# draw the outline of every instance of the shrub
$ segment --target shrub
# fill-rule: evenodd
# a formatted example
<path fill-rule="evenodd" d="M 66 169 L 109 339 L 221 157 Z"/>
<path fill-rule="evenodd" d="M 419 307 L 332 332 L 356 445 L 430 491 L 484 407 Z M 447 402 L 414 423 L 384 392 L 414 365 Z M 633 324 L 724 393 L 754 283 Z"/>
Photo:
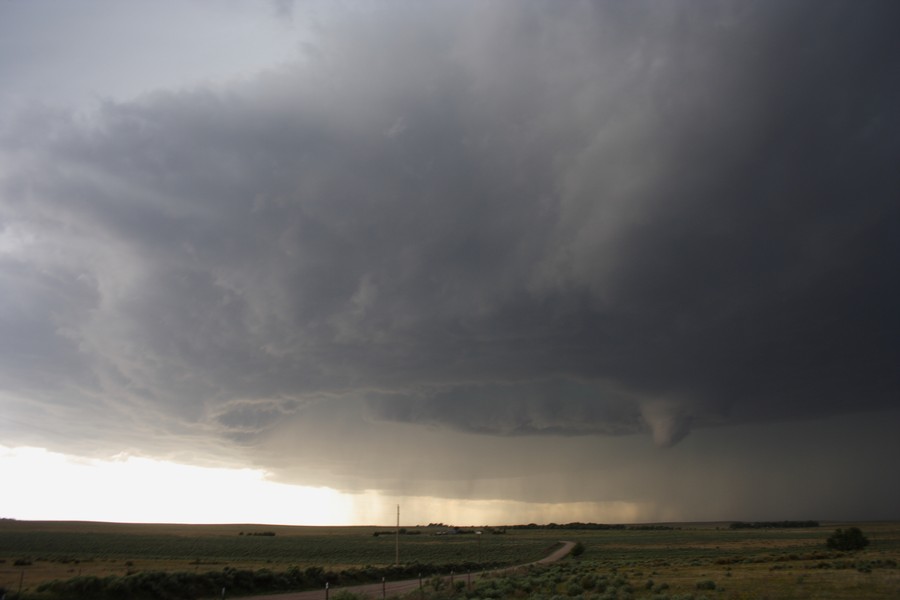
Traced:
<path fill-rule="evenodd" d="M 581 587 L 585 590 L 592 590 L 596 587 L 597 583 L 596 577 L 592 574 L 588 574 L 583 576 L 581 580 Z"/>
<path fill-rule="evenodd" d="M 706 590 L 715 590 L 716 586 L 715 582 L 711 580 L 705 580 L 697 583 L 696 586 L 697 589 Z"/>
<path fill-rule="evenodd" d="M 855 527 L 851 527 L 845 530 L 843 529 L 836 529 L 834 533 L 827 540 L 827 548 L 843 551 L 852 551 L 861 549 L 865 547 L 869 544 L 869 540 L 865 537 L 859 528 Z"/>

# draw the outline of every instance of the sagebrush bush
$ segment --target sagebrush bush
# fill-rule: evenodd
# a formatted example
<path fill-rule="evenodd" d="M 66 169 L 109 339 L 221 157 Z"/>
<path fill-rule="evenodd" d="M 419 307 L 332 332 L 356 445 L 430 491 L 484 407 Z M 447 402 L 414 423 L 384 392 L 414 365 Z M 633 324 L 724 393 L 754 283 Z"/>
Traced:
<path fill-rule="evenodd" d="M 827 547 L 831 549 L 842 551 L 850 551 L 859 550 L 869 545 L 869 540 L 865 537 L 860 529 L 856 527 L 851 527 L 845 530 L 843 529 L 836 529 L 834 533 L 827 540 Z"/>
<path fill-rule="evenodd" d="M 716 585 L 714 581 L 710 580 L 705 580 L 697 583 L 696 586 L 697 589 L 708 590 L 712 590 L 716 589 Z"/>

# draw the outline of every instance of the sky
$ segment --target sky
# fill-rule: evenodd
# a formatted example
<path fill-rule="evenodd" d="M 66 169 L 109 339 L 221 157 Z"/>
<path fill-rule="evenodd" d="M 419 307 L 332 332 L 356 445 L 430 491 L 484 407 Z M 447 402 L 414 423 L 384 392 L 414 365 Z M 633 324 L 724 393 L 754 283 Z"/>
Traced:
<path fill-rule="evenodd" d="M 1 517 L 25 519 L 313 524 L 392 524 L 399 504 L 404 524 L 900 519 L 900 479 L 889 475 L 900 452 L 900 86 L 899 3 L 814 0 L 387 2 L 0 0 L 0 437 Z"/>

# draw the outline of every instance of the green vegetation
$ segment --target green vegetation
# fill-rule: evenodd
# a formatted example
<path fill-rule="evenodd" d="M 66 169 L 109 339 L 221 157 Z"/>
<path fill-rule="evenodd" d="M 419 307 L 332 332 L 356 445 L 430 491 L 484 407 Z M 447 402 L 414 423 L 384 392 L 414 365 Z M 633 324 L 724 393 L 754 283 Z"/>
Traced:
<path fill-rule="evenodd" d="M 728 523 L 626 528 L 550 529 L 505 527 L 506 535 L 452 535 L 446 526 L 407 528 L 420 534 L 403 536 L 400 541 L 401 565 L 394 567 L 394 536 L 373 536 L 374 532 L 396 532 L 390 528 L 358 527 L 328 528 L 237 525 L 199 526 L 0 522 L 0 585 L 13 600 L 22 581 L 22 600 L 142 599 L 157 600 L 219 597 L 223 586 L 230 597 L 320 588 L 329 581 L 333 600 L 357 600 L 350 586 L 360 583 L 423 577 L 423 590 L 409 595 L 409 600 L 601 600 L 630 598 L 637 600 L 786 598 L 895 598 L 900 585 L 900 523 L 866 523 L 869 546 L 852 554 L 825 547 L 827 535 L 818 528 L 730 528 Z M 517 569 L 514 573 L 483 572 L 491 566 L 524 564 L 548 555 L 561 538 L 575 541 L 581 550 L 558 563 Z M 455 581 L 438 575 L 456 571 Z M 249 535 L 262 530 L 276 535 Z"/>
<path fill-rule="evenodd" d="M 228 590 L 230 595 L 244 595 L 256 593 L 287 592 L 308 589 L 320 589 L 327 583 L 333 587 L 348 586 L 380 582 L 384 578 L 390 581 L 432 576 L 449 570 L 464 573 L 477 569 L 478 565 L 470 563 L 440 566 L 417 564 L 375 568 L 371 567 L 333 571 L 312 567 L 302 570 L 296 567 L 278 572 L 267 569 L 252 570 L 227 567 L 219 571 L 195 572 L 142 572 L 129 575 L 100 577 L 90 576 L 47 582 L 35 587 L 35 598 L 45 598 L 83 600 L 93 599 L 120 600 L 143 598 L 158 600 L 188 600 L 194 598 L 217 596 L 223 588 Z"/>
<path fill-rule="evenodd" d="M 367 565 L 388 565 L 394 562 L 394 535 L 374 536 L 373 533 L 388 530 L 374 527 L 272 527 L 263 534 L 250 535 L 251 528 L 246 525 L 187 526 L 167 525 L 132 525 L 101 523 L 49 523 L 5 522 L 0 525 L 0 557 L 17 558 L 24 556 L 43 561 L 79 561 L 83 569 L 85 562 L 103 560 L 132 561 L 139 563 L 162 561 L 177 562 L 186 567 L 198 564 L 271 566 L 280 564 L 285 568 L 292 566 L 355 567 Z M 477 536 L 424 535 L 405 536 L 401 544 L 401 560 L 412 563 L 447 564 L 477 560 L 479 542 L 485 557 L 498 564 L 517 564 L 539 559 L 547 553 L 547 539 L 528 537 L 512 539 L 490 536 L 478 542 Z"/>
<path fill-rule="evenodd" d="M 845 529 L 837 529 L 833 535 L 828 538 L 826 547 L 841 551 L 851 551 L 860 550 L 868 546 L 869 540 L 865 537 L 860 529 L 856 527 L 852 527 Z"/>

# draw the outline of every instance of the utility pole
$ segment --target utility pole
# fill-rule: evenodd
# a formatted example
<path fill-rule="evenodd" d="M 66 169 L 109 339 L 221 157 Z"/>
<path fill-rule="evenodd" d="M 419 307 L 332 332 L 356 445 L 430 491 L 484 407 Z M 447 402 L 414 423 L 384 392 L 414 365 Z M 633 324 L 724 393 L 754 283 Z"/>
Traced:
<path fill-rule="evenodd" d="M 400 506 L 398 503 L 397 508 L 397 525 L 395 541 L 395 565 L 399 565 L 399 546 L 400 524 Z"/>

